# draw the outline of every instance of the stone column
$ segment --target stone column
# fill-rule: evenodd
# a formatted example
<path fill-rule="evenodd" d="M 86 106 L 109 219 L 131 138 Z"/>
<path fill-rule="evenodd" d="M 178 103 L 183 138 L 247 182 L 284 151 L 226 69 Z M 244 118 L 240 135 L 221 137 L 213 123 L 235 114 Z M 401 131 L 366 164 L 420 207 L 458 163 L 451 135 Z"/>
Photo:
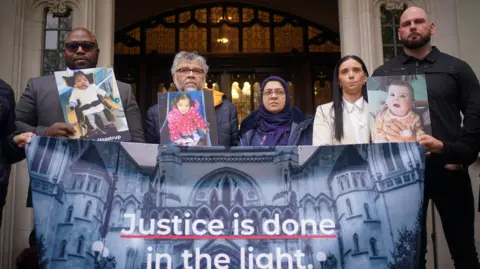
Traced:
<path fill-rule="evenodd" d="M 457 5 L 456 1 L 448 0 L 426 0 L 426 10 L 430 18 L 436 25 L 436 34 L 432 38 L 432 44 L 438 47 L 443 52 L 458 58 L 460 57 L 459 30 L 457 20 Z"/>
<path fill-rule="evenodd" d="M 22 10 L 23 4 L 13 0 L 4 0 L 2 3 L 2 9 L 0 9 L 0 33 L 2 37 L 0 40 L 0 59 L 2 59 L 2 63 L 0 66 L 0 78 L 6 82 L 11 85 L 14 81 L 14 65 L 15 61 L 14 58 L 14 54 L 16 42 L 15 37 L 19 35 L 15 33 L 21 28 L 23 17 Z"/>
<path fill-rule="evenodd" d="M 6 0 L 2 2 L 2 7 L 0 10 L 0 33 L 2 37 L 0 41 L 0 59 L 2 59 L 2 65 L 0 65 L 0 78 L 10 84 L 14 90 L 16 99 L 18 99 L 19 83 L 18 75 L 20 46 L 22 38 L 24 1 Z M 6 204 L 3 210 L 3 219 L 0 231 L 0 268 L 14 268 L 12 262 L 13 252 L 13 242 L 15 226 L 16 223 L 14 219 L 15 203 L 13 198 L 15 197 L 16 165 L 12 169 Z M 28 215 L 25 219 L 29 222 Z"/>
<path fill-rule="evenodd" d="M 78 27 L 83 27 L 91 31 L 92 32 L 94 32 L 95 18 L 96 4 L 96 0 L 83 0 L 81 1 L 80 1 L 78 6 L 74 7 L 73 6 L 72 23 L 72 29 Z"/>
<path fill-rule="evenodd" d="M 358 0 L 359 10 L 359 19 L 360 39 L 361 53 L 361 57 L 365 64 L 368 70 L 369 74 L 373 73 L 374 63 L 374 51 L 373 42 L 372 35 L 373 37 L 372 20 L 372 0 Z"/>
<path fill-rule="evenodd" d="M 84 0 L 79 3 L 78 7 L 75 7 L 72 19 L 73 28 L 78 27 L 84 27 L 93 33 L 97 39 L 100 51 L 98 62 L 98 66 L 109 66 L 113 65 L 114 47 L 114 17 L 115 13 L 114 8 L 115 0 Z"/>
<path fill-rule="evenodd" d="M 6 59 L 1 71 L 14 90 L 16 99 L 22 94 L 29 78 L 39 76 L 41 72 L 42 62 L 43 24 L 45 3 L 23 0 L 21 1 L 8 1 L 7 9 L 3 9 L 7 14 L 1 16 L 2 24 L 2 33 L 6 34 L 2 44 L 2 58 Z M 26 160 L 12 166 L 7 198 L 4 213 L 2 227 L 0 235 L 0 268 L 14 268 L 16 258 L 22 250 L 28 246 L 28 238 L 33 226 L 33 219 L 32 210 L 26 207 L 26 200 L 29 181 L 29 177 Z"/>
<path fill-rule="evenodd" d="M 19 59 L 15 59 L 15 46 L 18 44 L 17 37 L 22 37 L 16 33 L 21 32 L 21 26 L 23 19 L 23 3 L 13 0 L 6 0 L 2 2 L 2 9 L 0 9 L 0 33 L 2 37 L 0 40 L 0 59 L 2 59 L 2 65 L 0 65 L 0 78 L 10 85 L 14 85 L 15 69 L 15 62 Z M 11 220 L 13 215 L 12 197 L 11 193 L 13 188 L 9 188 L 7 198 L 7 203 L 3 211 L 3 222 L 0 231 L 0 268 L 9 268 L 12 248 L 12 244 L 13 224 Z M 13 175 L 10 180 L 14 180 Z"/>
<path fill-rule="evenodd" d="M 355 55 L 360 57 L 365 63 L 369 72 L 373 72 L 374 59 L 372 33 L 372 0 L 358 0 L 354 1 L 348 0 L 339 0 L 340 35 L 342 56 L 349 55 Z"/>
<path fill-rule="evenodd" d="M 461 59 L 467 62 L 473 69 L 479 79 L 480 79 L 480 54 L 478 54 L 478 48 L 480 44 L 480 36 L 472 33 L 477 33 L 477 28 L 476 30 L 478 19 L 478 11 L 480 11 L 480 1 L 474 0 L 457 0 L 457 18 L 459 39 L 460 55 Z"/>
<path fill-rule="evenodd" d="M 94 33 L 98 41 L 100 51 L 98 63 L 98 66 L 109 66 L 113 65 L 114 47 L 114 0 L 96 0 L 95 21 L 95 31 Z"/>
<path fill-rule="evenodd" d="M 340 30 L 341 52 L 342 56 L 351 54 L 355 55 L 360 56 L 361 52 L 360 39 L 361 37 L 359 25 L 359 1 L 343 0 L 339 0 L 339 22 Z"/>

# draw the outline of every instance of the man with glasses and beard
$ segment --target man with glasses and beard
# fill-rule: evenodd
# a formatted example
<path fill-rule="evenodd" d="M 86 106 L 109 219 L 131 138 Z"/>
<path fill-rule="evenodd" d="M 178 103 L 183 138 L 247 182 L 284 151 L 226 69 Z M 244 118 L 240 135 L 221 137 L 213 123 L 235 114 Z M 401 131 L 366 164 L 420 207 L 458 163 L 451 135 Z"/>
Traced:
<path fill-rule="evenodd" d="M 474 200 L 470 178 L 468 172 L 468 167 L 477 160 L 480 147 L 480 88 L 478 80 L 471 67 L 463 61 L 442 52 L 430 43 L 431 36 L 435 34 L 435 27 L 424 10 L 417 7 L 410 7 L 402 14 L 398 31 L 398 37 L 405 50 L 397 57 L 375 70 L 372 76 L 388 76 L 422 74 L 426 77 L 430 116 L 433 136 L 427 135 L 420 136 L 417 140 L 427 151 L 427 155 L 425 171 L 422 241 L 420 260 L 420 268 L 425 268 L 426 240 L 426 220 L 428 204 L 430 198 L 439 212 L 446 240 L 456 269 L 471 269 L 480 268 L 474 238 Z M 393 138 L 397 138 L 404 127 L 400 124 L 393 123 L 387 130 L 387 135 Z"/>

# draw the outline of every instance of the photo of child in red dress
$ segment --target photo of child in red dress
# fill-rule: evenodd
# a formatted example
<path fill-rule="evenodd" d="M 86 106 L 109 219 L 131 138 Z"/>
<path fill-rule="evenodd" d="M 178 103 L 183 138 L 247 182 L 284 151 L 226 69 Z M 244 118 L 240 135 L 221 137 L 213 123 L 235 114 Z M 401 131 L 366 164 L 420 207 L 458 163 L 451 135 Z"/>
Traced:
<path fill-rule="evenodd" d="M 195 91 L 181 92 L 181 91 L 158 93 L 158 107 L 160 143 L 162 145 L 193 146 L 218 146 L 217 136 L 216 117 L 213 99 L 213 95 L 211 91 L 197 90 Z"/>
<path fill-rule="evenodd" d="M 198 111 L 200 106 L 198 100 L 193 100 L 191 96 L 185 93 L 179 93 L 172 103 L 172 109 L 168 114 L 167 119 L 170 132 L 170 138 L 175 144 L 185 146 L 196 146 L 200 140 L 199 130 L 206 134 L 207 130 L 207 123 L 203 117 Z"/>

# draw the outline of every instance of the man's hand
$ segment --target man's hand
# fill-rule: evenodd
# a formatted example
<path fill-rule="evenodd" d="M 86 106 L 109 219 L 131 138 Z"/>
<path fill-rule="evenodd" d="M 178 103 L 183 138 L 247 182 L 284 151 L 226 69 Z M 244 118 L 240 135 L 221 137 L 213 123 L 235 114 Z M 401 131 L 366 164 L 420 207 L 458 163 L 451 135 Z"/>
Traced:
<path fill-rule="evenodd" d="M 31 132 L 27 132 L 19 134 L 15 136 L 14 135 L 13 141 L 15 145 L 19 148 L 24 148 L 26 144 L 30 143 L 31 141 L 31 137 L 34 136 L 35 136 L 35 134 Z"/>
<path fill-rule="evenodd" d="M 45 136 L 56 137 L 67 137 L 67 138 L 75 133 L 75 129 L 70 125 L 65 123 L 54 123 L 54 124 L 46 129 Z"/>
<path fill-rule="evenodd" d="M 443 142 L 429 135 L 423 135 L 418 138 L 418 140 L 419 144 L 427 150 L 427 152 L 440 153 L 442 150 L 444 146 Z"/>
<path fill-rule="evenodd" d="M 459 164 L 448 164 L 444 166 L 445 168 L 449 170 L 454 171 L 462 170 L 463 168 L 463 166 Z"/>

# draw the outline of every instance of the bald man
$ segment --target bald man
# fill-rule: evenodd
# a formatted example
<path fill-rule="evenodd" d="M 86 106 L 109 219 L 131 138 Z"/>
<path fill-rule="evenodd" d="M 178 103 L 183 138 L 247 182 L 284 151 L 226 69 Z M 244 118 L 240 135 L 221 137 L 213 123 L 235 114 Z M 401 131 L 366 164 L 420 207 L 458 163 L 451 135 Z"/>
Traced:
<path fill-rule="evenodd" d="M 75 132 L 74 128 L 65 122 L 58 91 L 54 75 L 49 75 L 30 79 L 25 90 L 16 107 L 16 125 L 19 130 L 23 132 L 32 132 L 40 136 L 63 137 L 67 137 Z M 70 32 L 65 41 L 64 55 L 67 68 L 73 70 L 87 68 L 95 68 L 98 60 L 99 51 L 96 39 L 93 34 L 84 28 L 76 28 Z M 118 88 L 128 124 L 129 129 L 131 136 L 131 141 L 136 142 L 144 142 L 141 115 L 137 104 L 132 94 L 131 85 L 117 81 Z M 30 205 L 30 198 L 27 204 Z"/>
<path fill-rule="evenodd" d="M 421 268 L 425 268 L 426 238 L 425 222 L 427 213 L 428 202 L 431 198 L 441 217 L 442 225 L 452 258 L 456 269 L 473 269 L 480 268 L 474 237 L 474 201 L 471 183 L 467 168 L 477 160 L 480 147 L 480 87 L 476 76 L 470 66 L 463 61 L 440 51 L 437 47 L 431 45 L 431 36 L 435 34 L 435 24 L 431 22 L 427 14 L 423 9 L 416 7 L 410 7 L 402 14 L 398 31 L 398 39 L 403 44 L 404 50 L 399 56 L 375 70 L 372 76 L 388 76 L 422 74 L 426 77 L 430 116 L 433 136 L 426 135 L 419 137 L 418 142 L 428 151 L 425 173 L 424 208 L 424 228 L 422 232 L 422 239 Z M 389 135 L 395 138 L 402 131 L 399 126 L 391 126 L 388 131 Z"/>
<path fill-rule="evenodd" d="M 16 109 L 16 124 L 19 129 L 23 131 L 29 131 L 42 136 L 67 137 L 75 131 L 73 127 L 65 122 L 58 93 L 55 77 L 50 75 L 30 79 L 25 90 L 18 103 Z M 84 28 L 76 28 L 69 33 L 65 41 L 64 56 L 67 67 L 72 70 L 96 67 L 100 51 L 98 47 L 96 38 L 91 32 Z M 134 97 L 132 96 L 131 85 L 117 81 L 120 95 L 131 135 L 131 141 L 136 142 L 144 142 L 140 111 Z"/>

